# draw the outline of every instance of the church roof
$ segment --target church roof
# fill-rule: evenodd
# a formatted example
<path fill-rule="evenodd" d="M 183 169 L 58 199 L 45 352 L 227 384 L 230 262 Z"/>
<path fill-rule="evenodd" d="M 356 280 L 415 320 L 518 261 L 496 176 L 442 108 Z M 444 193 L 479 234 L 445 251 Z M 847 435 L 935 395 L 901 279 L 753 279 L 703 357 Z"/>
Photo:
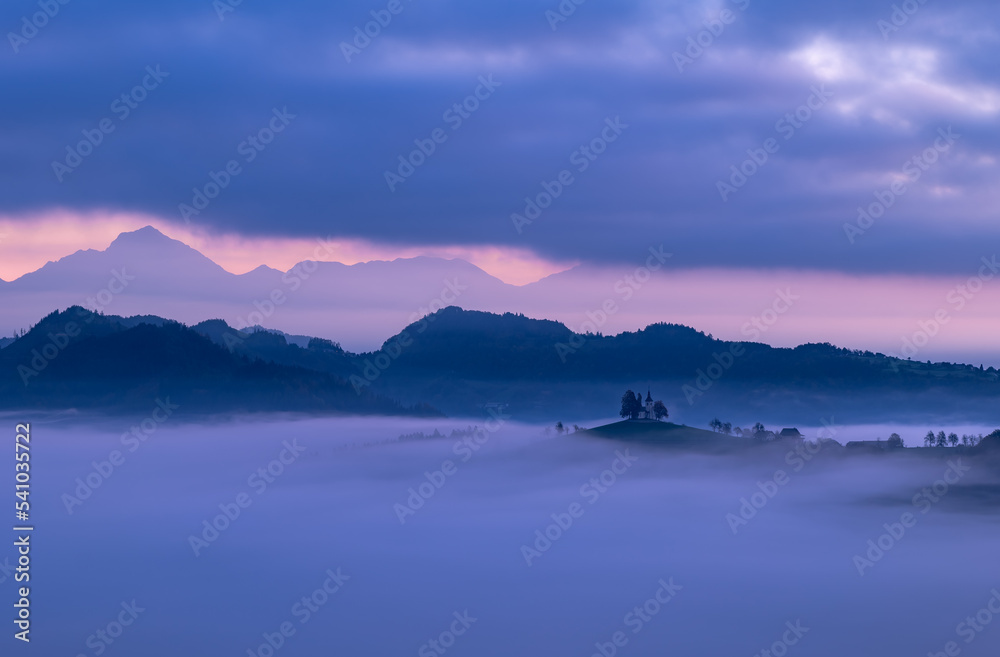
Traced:
<path fill-rule="evenodd" d="M 649 402 L 653 401 L 651 397 L 651 395 L 649 389 L 647 391 L 647 396 L 645 401 Z"/>

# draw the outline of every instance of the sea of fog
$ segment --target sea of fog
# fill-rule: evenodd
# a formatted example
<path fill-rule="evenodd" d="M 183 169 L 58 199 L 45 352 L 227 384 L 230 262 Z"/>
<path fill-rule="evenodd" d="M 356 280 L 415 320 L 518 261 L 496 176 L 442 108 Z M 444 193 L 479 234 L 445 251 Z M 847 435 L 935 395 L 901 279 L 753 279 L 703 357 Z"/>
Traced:
<path fill-rule="evenodd" d="M 496 419 L 466 439 L 446 435 L 471 423 L 451 420 L 255 418 L 192 424 L 174 409 L 168 417 L 82 420 L 35 417 L 32 423 L 32 648 L 23 654 L 126 657 L 321 656 L 689 656 L 998 655 L 1000 606 L 1000 467 L 944 449 L 939 456 L 852 457 L 775 449 L 718 457 L 560 434 Z M 8 523 L 0 553 L 0 590 L 7 606 L 16 600 L 14 535 Z M 5 415 L 0 487 L 13 515 L 13 417 Z M 837 439 L 887 437 L 892 428 L 840 428 Z M 446 437 L 398 441 L 399 435 L 437 430 Z M 13 624 L 7 621 L 2 653 L 14 654 Z M 926 429 L 903 436 L 914 446 Z"/>

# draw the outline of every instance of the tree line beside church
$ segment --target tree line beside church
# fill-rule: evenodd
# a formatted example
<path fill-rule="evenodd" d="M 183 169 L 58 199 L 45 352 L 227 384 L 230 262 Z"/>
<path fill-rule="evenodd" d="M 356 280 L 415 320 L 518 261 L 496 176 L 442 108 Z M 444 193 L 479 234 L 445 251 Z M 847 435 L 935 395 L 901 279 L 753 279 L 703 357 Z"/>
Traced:
<path fill-rule="evenodd" d="M 629 389 L 622 395 L 621 404 L 620 416 L 626 419 L 637 419 L 645 410 L 641 396 Z M 668 411 L 665 405 L 662 401 L 658 400 L 653 403 L 653 413 L 657 421 L 668 417 Z"/>

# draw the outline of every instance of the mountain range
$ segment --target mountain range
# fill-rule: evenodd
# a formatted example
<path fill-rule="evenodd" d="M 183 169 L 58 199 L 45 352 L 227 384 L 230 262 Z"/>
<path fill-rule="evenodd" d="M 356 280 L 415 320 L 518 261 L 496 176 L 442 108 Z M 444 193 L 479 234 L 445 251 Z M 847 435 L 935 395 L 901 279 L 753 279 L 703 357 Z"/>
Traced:
<path fill-rule="evenodd" d="M 920 329 L 919 320 L 932 317 L 956 281 L 930 281 L 918 290 L 873 280 L 834 278 L 815 272 L 729 272 L 694 269 L 684 253 L 671 254 L 652 236 L 649 247 L 638 249 L 632 265 L 581 265 L 521 286 L 508 284 L 464 260 L 422 257 L 352 264 L 319 261 L 332 252 L 329 245 L 303 248 L 303 260 L 284 272 L 264 265 L 242 274 L 231 273 L 197 250 L 150 227 L 120 234 L 105 250 L 79 250 L 10 281 L 0 281 L 0 336 L 10 337 L 52 311 L 78 305 L 117 316 L 156 315 L 192 325 L 217 317 L 240 329 L 257 325 L 299 336 L 316 336 L 336 341 L 352 352 L 376 350 L 386 339 L 423 316 L 450 305 L 499 314 L 509 312 L 558 321 L 577 332 L 623 333 L 664 321 L 686 324 L 731 340 L 751 339 L 783 346 L 828 341 L 855 348 L 903 354 L 904 339 Z M 919 358 L 1000 366 L 1000 350 L 988 329 L 1000 288 L 986 286 L 915 356 Z M 750 324 L 773 307 L 779 293 L 795 299 L 794 304 L 762 333 Z M 5 240 L 4 249 L 17 248 L 15 240 Z"/>
<path fill-rule="evenodd" d="M 286 272 L 262 266 L 243 274 L 231 274 L 200 252 L 147 226 L 137 231 L 123 233 L 105 250 L 80 250 L 9 282 L 0 281 L 0 301 L 5 308 L 0 329 L 6 337 L 56 308 L 78 305 L 95 311 L 120 315 L 155 314 L 192 324 L 209 318 L 224 317 L 231 325 L 243 328 L 262 323 L 274 327 L 298 327 L 315 335 L 334 335 L 346 344 L 374 346 L 372 327 L 384 327 L 382 338 L 409 322 L 412 315 L 428 308 L 442 295 L 474 306 L 488 298 L 505 303 L 515 286 L 507 285 L 465 261 L 423 257 L 349 265 L 304 260 Z"/>
<path fill-rule="evenodd" d="M 368 390 L 355 391 L 342 379 L 327 372 L 334 369 L 322 366 L 326 345 L 318 344 L 312 368 L 282 363 L 288 359 L 253 358 L 219 345 L 201 333 L 179 323 L 152 316 L 125 318 L 94 313 L 78 306 L 46 316 L 28 332 L 0 350 L 0 408 L 128 412 L 151 407 L 159 400 L 183 407 L 188 413 L 205 414 L 260 411 L 325 413 L 438 415 L 436 410 L 419 404 L 405 408 L 393 400 Z M 273 335 L 262 331 L 258 338 Z M 287 345 L 282 336 L 274 337 Z"/>
<path fill-rule="evenodd" d="M 119 317 L 75 307 L 49 315 L 0 352 L 0 408 L 64 408 L 127 410 L 146 407 L 157 397 L 169 396 L 193 412 L 285 411 L 339 413 L 482 415 L 494 407 L 521 421 L 577 421 L 613 417 L 626 387 L 665 401 L 674 420 L 702 426 L 713 415 L 748 424 L 765 417 L 817 426 L 823 417 L 856 424 L 887 419 L 916 422 L 948 418 L 995 423 L 1000 384 L 997 370 L 961 364 L 916 362 L 816 343 L 785 350 L 758 343 L 726 342 L 679 324 L 658 324 L 613 336 L 574 333 L 558 322 L 448 307 L 409 324 L 375 351 L 354 354 L 333 341 L 263 329 L 238 330 L 219 318 L 189 326 L 156 316 Z"/>

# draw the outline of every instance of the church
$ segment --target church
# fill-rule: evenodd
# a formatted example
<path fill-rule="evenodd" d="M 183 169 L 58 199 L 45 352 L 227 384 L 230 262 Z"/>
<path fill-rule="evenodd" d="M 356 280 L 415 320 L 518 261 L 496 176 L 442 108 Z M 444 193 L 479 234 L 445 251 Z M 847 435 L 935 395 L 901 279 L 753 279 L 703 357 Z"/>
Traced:
<path fill-rule="evenodd" d="M 654 402 L 651 396 L 649 387 L 647 390 L 647 396 L 644 403 L 643 408 L 638 415 L 638 419 L 656 420 L 657 419 L 653 410 Z M 641 392 L 638 397 L 640 401 L 642 401 Z"/>

